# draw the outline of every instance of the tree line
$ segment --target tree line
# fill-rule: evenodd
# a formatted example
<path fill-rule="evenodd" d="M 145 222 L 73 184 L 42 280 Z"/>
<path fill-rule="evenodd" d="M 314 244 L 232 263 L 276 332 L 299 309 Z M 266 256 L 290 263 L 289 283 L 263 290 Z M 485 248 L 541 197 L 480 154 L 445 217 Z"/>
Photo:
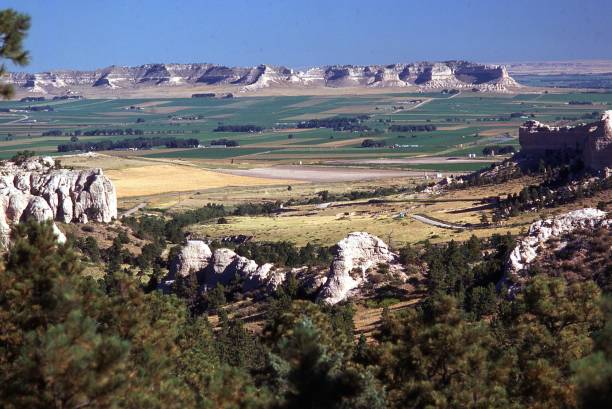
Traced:
<path fill-rule="evenodd" d="M 384 147 L 386 146 L 386 142 L 384 140 L 364 139 L 361 144 L 360 146 L 363 148 L 379 148 Z"/>
<path fill-rule="evenodd" d="M 370 118 L 366 115 L 360 115 L 355 117 L 339 117 L 315 119 L 299 122 L 296 127 L 301 129 L 320 128 L 328 128 L 337 131 L 367 132 L 371 130 L 368 126 L 362 124 L 362 122 Z"/>
<path fill-rule="evenodd" d="M 395 124 L 390 126 L 389 129 L 390 132 L 429 132 L 434 131 L 438 128 L 434 125 L 427 124 L 423 125 L 399 125 Z"/>
<path fill-rule="evenodd" d="M 53 107 L 49 105 L 37 105 L 35 106 L 20 107 L 16 107 L 4 108 L 5 107 L 0 108 L 0 112 L 6 113 L 11 112 L 19 111 L 30 112 L 49 112 L 54 111 Z"/>
<path fill-rule="evenodd" d="M 185 139 L 170 137 L 139 137 L 135 138 L 112 141 L 113 140 L 105 140 L 96 142 L 90 141 L 78 142 L 78 141 L 57 145 L 58 152 L 85 151 L 103 151 L 121 149 L 150 149 L 154 147 L 164 146 L 167 148 L 193 148 L 198 147 L 200 143 L 198 139 L 193 138 Z"/>
<path fill-rule="evenodd" d="M 240 146 L 240 143 L 236 140 L 235 140 L 224 138 L 220 139 L 210 141 L 210 145 L 213 146 L 221 146 L 232 147 L 236 147 Z"/>
<path fill-rule="evenodd" d="M 496 145 L 494 146 L 487 146 L 482 149 L 482 154 L 486 156 L 497 155 L 512 154 L 516 152 L 516 150 L 514 146 L 510 145 Z"/>
<path fill-rule="evenodd" d="M 256 125 L 252 125 L 246 124 L 248 125 L 218 125 L 212 132 L 247 132 L 251 133 L 258 132 L 263 132 L 264 128 Z"/>

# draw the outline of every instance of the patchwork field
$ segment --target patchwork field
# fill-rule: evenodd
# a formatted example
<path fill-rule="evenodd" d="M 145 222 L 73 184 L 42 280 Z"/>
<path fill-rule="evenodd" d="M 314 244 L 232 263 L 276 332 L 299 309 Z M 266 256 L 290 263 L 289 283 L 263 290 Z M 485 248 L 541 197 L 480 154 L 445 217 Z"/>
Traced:
<path fill-rule="evenodd" d="M 452 156 L 482 155 L 483 146 L 502 143 L 516 145 L 517 127 L 529 117 L 542 121 L 576 122 L 595 111 L 600 111 L 612 105 L 612 93 L 558 93 L 488 94 L 465 91 L 454 95 L 439 93 L 383 93 L 348 96 L 294 96 L 240 97 L 231 99 L 199 98 L 178 98 L 71 100 L 32 102 L 13 101 L 0 103 L 0 116 L 0 157 L 7 158 L 24 149 L 57 156 L 57 144 L 68 143 L 75 130 L 82 133 L 96 129 L 132 129 L 141 131 L 143 137 L 166 136 L 198 139 L 203 146 L 215 139 L 224 138 L 237 141 L 241 146 L 234 148 L 175 149 L 143 150 L 129 153 L 154 158 L 202 159 L 213 162 L 259 161 L 271 163 L 289 163 L 297 161 L 316 163 L 331 160 L 356 158 Z M 368 115 L 362 124 L 370 128 L 370 132 L 339 131 L 327 128 L 295 129 L 299 121 L 342 116 L 353 117 L 359 115 Z M 261 132 L 213 132 L 218 125 L 256 125 L 265 129 Z M 395 132 L 389 130 L 391 125 L 424 125 L 435 125 L 437 130 L 429 132 Z M 79 142 L 94 142 L 135 138 L 136 135 L 99 136 L 78 136 Z M 377 148 L 361 148 L 363 139 L 372 139 L 386 146 Z M 568 105 L 570 101 L 587 101 L 588 105 Z M 430 169 L 445 169 L 432 161 Z M 59 132 L 51 136 L 42 136 L 50 131 Z M 54 109 L 32 111 L 32 107 Z M 473 170 L 472 166 L 463 166 L 464 170 Z M 112 150 L 111 155 L 122 154 Z"/>

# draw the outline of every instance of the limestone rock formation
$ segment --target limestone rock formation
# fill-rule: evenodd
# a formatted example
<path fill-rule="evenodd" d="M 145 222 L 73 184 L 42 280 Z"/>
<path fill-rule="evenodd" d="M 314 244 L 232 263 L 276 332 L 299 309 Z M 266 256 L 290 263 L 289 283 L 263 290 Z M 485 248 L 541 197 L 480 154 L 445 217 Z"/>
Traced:
<path fill-rule="evenodd" d="M 517 245 L 511 253 L 508 262 L 508 272 L 510 276 L 519 281 L 523 278 L 523 272 L 535 259 L 541 251 L 549 245 L 552 239 L 563 239 L 563 236 L 576 230 L 581 229 L 594 229 L 602 227 L 609 228 L 612 226 L 612 221 L 606 218 L 606 212 L 601 211 L 593 208 L 585 208 L 544 220 L 538 221 L 531 225 L 527 234 L 524 238 L 519 241 Z"/>
<path fill-rule="evenodd" d="M 325 283 L 319 294 L 319 299 L 329 304 L 335 304 L 346 299 L 350 291 L 360 286 L 368 277 L 368 270 L 382 263 L 387 263 L 391 265 L 397 265 L 398 255 L 392 252 L 384 242 L 377 237 L 365 232 L 353 232 L 337 244 L 336 252 Z"/>
<path fill-rule="evenodd" d="M 192 273 L 196 274 L 200 283 L 209 288 L 213 287 L 218 283 L 226 285 L 236 278 L 243 279 L 243 290 L 248 291 L 263 287 L 274 290 L 284 281 L 285 272 L 276 270 L 273 264 L 267 263 L 260 266 L 254 261 L 239 255 L 227 248 L 220 248 L 212 252 L 208 245 L 202 240 L 188 240 L 185 246 L 183 246 L 171 264 L 170 275 L 171 280 L 179 276 L 185 277 Z"/>
<path fill-rule="evenodd" d="M 591 123 L 574 126 L 557 127 L 544 124 L 537 121 L 527 121 L 519 130 L 519 141 L 521 145 L 521 154 L 537 156 L 556 151 L 573 153 L 581 157 L 586 167 L 595 170 L 602 170 L 606 168 L 612 168 L 612 110 L 604 112 L 600 120 Z"/>
<path fill-rule="evenodd" d="M 212 252 L 202 240 L 189 240 L 173 261 L 169 277 L 170 281 L 178 276 L 186 276 L 192 273 L 196 274 L 201 285 L 209 289 L 218 283 L 226 285 L 238 278 L 243 282 L 242 288 L 245 292 L 260 289 L 267 291 L 275 291 L 285 280 L 288 275 L 295 277 L 303 290 L 308 294 L 317 295 L 324 302 L 334 304 L 344 300 L 351 295 L 351 291 L 366 283 L 372 269 L 381 264 L 388 264 L 391 276 L 405 280 L 406 276 L 398 261 L 398 255 L 392 252 L 384 242 L 377 237 L 364 232 L 354 232 L 338 243 L 335 257 L 326 275 L 324 270 L 316 268 L 302 267 L 290 269 L 280 269 L 269 263 L 258 265 L 255 261 L 239 255 L 227 248 L 220 248 Z"/>
<path fill-rule="evenodd" d="M 508 75 L 504 67 L 496 65 L 486 65 L 462 61 L 446 61 L 444 62 L 422 62 L 402 64 L 359 66 L 353 65 L 335 65 L 310 68 L 298 71 L 280 66 L 261 65 L 253 67 L 228 67 L 205 63 L 199 64 L 147 64 L 132 67 L 112 66 L 92 71 L 57 71 L 32 74 L 26 73 L 10 73 L 7 80 L 16 85 L 18 89 L 34 93 L 62 95 L 75 90 L 85 95 L 92 91 L 108 90 L 115 95 L 124 90 L 163 86 L 200 86 L 204 85 L 217 86 L 237 86 L 242 93 L 275 86 L 322 87 L 398 87 L 414 86 L 425 88 L 476 88 L 483 91 L 502 91 L 519 85 Z"/>
<path fill-rule="evenodd" d="M 183 246 L 177 256 L 172 262 L 170 269 L 173 277 L 179 276 L 184 277 L 188 276 L 192 272 L 198 272 L 204 270 L 209 264 L 212 252 L 207 244 L 200 240 L 188 240 L 185 246 Z"/>
<path fill-rule="evenodd" d="M 54 160 L 50 157 L 35 158 L 26 159 L 21 165 L 6 161 L 0 167 L 0 243 L 4 248 L 8 245 L 10 226 L 31 218 L 38 221 L 55 220 L 67 223 L 75 222 L 86 223 L 90 220 L 101 222 L 108 222 L 117 217 L 117 202 L 115 189 L 111 181 L 104 176 L 101 169 L 81 170 L 56 169 Z"/>
<path fill-rule="evenodd" d="M 206 273 L 205 284 L 209 286 L 213 286 L 219 283 L 226 285 L 230 283 L 235 276 L 239 275 L 244 277 L 255 273 L 259 266 L 254 261 L 238 255 L 234 251 L 224 248 L 214 250 L 211 260 L 210 265 Z"/>

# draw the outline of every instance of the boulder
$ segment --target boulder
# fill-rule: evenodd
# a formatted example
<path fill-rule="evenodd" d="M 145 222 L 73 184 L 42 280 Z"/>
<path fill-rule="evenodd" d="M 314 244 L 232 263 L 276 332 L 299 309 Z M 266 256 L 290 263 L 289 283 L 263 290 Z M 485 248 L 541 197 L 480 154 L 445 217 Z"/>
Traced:
<path fill-rule="evenodd" d="M 226 285 L 230 283 L 235 277 L 245 277 L 255 273 L 259 266 L 256 262 L 245 257 L 237 255 L 234 251 L 225 248 L 221 248 L 214 251 L 209 265 L 205 274 L 205 284 L 209 287 L 213 286 L 219 283 Z"/>
<path fill-rule="evenodd" d="M 319 294 L 319 299 L 328 304 L 335 304 L 346 299 L 350 291 L 360 286 L 367 278 L 368 270 L 382 263 L 397 264 L 398 260 L 398 255 L 392 252 L 384 242 L 377 237 L 365 232 L 353 232 L 337 244 L 334 258 L 325 282 Z"/>
<path fill-rule="evenodd" d="M 250 291 L 265 286 L 267 290 L 274 291 L 284 282 L 287 273 L 281 270 L 277 270 L 272 263 L 265 263 L 252 272 L 247 272 L 245 275 L 245 280 L 243 284 L 243 289 L 246 291 Z"/>

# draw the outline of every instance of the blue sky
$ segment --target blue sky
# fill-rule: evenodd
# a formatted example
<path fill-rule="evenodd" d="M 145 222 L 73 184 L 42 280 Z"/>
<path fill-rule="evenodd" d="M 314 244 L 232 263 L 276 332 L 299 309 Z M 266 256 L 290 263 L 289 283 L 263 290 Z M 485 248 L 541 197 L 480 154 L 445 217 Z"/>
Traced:
<path fill-rule="evenodd" d="M 36 71 L 65 68 L 90 69 L 112 65 L 135 65 L 153 62 L 210 62 L 228 65 L 254 65 L 262 63 L 299 67 L 328 64 L 380 64 L 426 60 L 465 59 L 486 62 L 586 59 L 612 59 L 612 0 L 507 0 L 419 0 L 384 1 L 340 0 L 261 1 L 228 0 L 224 1 L 168 0 L 2 0 L 0 8 L 9 7 L 31 14 L 32 28 L 25 45 L 31 53 L 31 63 L 25 70 Z"/>

